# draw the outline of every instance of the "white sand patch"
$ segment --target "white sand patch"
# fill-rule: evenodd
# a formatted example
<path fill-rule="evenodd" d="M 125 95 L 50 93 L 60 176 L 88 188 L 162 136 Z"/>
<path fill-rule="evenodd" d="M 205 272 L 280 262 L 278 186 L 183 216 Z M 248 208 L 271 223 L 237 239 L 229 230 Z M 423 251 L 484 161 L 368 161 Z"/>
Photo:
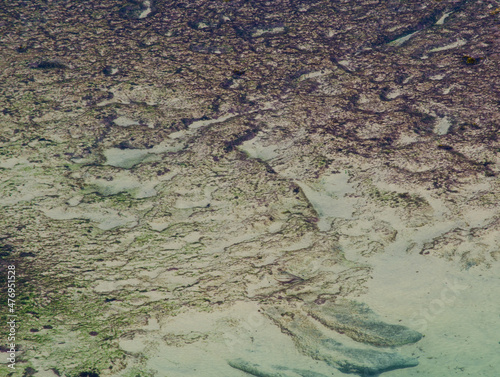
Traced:
<path fill-rule="evenodd" d="M 268 28 L 259 29 L 255 30 L 252 34 L 252 37 L 258 37 L 267 34 L 276 34 L 283 33 L 285 30 L 286 29 L 282 26 L 278 26 L 280 27 Z"/>
<path fill-rule="evenodd" d="M 103 153 L 106 158 L 106 165 L 124 168 L 130 168 L 142 162 L 151 155 L 147 150 L 141 149 L 127 149 L 111 148 L 106 150 Z"/>
<path fill-rule="evenodd" d="M 182 142 L 172 143 L 172 141 L 168 139 L 163 141 L 159 144 L 148 150 L 149 153 L 158 154 L 170 152 L 176 152 L 184 148 L 185 144 L 186 143 Z"/>
<path fill-rule="evenodd" d="M 333 72 L 327 68 L 326 70 L 316 71 L 304 74 L 301 75 L 298 79 L 299 82 L 313 78 L 324 76 L 329 74 Z"/>
<path fill-rule="evenodd" d="M 141 19 L 145 18 L 152 12 L 151 7 L 151 2 L 149 1 L 144 1 L 143 4 L 146 8 L 139 16 L 139 19 Z"/>
<path fill-rule="evenodd" d="M 113 94 L 111 99 L 106 99 L 96 104 L 98 106 L 106 106 L 110 104 L 116 104 L 114 103 L 125 104 L 130 104 L 130 98 L 127 97 L 124 92 L 119 92 L 116 90 L 113 90 L 109 91 Z"/>
<path fill-rule="evenodd" d="M 172 219 L 169 217 L 164 217 L 160 218 L 157 218 L 147 223 L 149 224 L 149 225 L 153 230 L 161 232 L 173 223 Z"/>
<path fill-rule="evenodd" d="M 460 47 L 466 44 L 468 42 L 462 39 L 458 39 L 457 41 L 447 45 L 429 50 L 429 52 L 436 52 L 443 51 Z"/>
<path fill-rule="evenodd" d="M 135 125 L 140 125 L 140 123 L 139 122 L 132 119 L 128 118 L 124 116 L 120 116 L 113 121 L 116 125 L 123 127 L 127 127 Z"/>
<path fill-rule="evenodd" d="M 190 274 L 186 274 L 180 275 L 175 269 L 170 271 L 166 271 L 160 274 L 155 280 L 155 284 L 161 285 L 165 289 L 170 292 L 174 290 L 179 287 L 185 287 L 193 284 L 198 281 L 198 277 L 194 276 L 190 276 Z"/>
<path fill-rule="evenodd" d="M 393 46 L 399 47 L 420 31 L 416 31 L 405 36 L 399 38 L 388 43 L 388 45 Z"/>
<path fill-rule="evenodd" d="M 357 199 L 349 198 L 345 198 L 346 194 L 354 192 L 354 188 L 349 182 L 349 175 L 345 173 L 341 173 L 322 177 L 318 182 L 313 183 L 295 182 L 300 186 L 307 198 L 318 214 L 320 220 L 317 227 L 322 231 L 328 231 L 331 227 L 331 223 L 334 218 L 342 218 L 351 219 L 354 211 L 354 205 Z"/>
<path fill-rule="evenodd" d="M 194 243 L 199 241 L 201 237 L 202 234 L 199 232 L 191 232 L 191 233 L 184 237 L 184 241 L 185 241 L 188 243 Z"/>
<path fill-rule="evenodd" d="M 169 138 L 176 139 L 182 138 L 188 134 L 189 133 L 185 130 L 180 130 L 182 131 L 179 131 L 169 134 Z"/>
<path fill-rule="evenodd" d="M 128 149 L 112 148 L 106 149 L 103 153 L 106 158 L 106 165 L 109 165 L 129 169 L 138 164 L 144 162 L 150 162 L 160 159 L 155 155 L 170 152 L 177 152 L 185 147 L 185 142 L 173 142 L 169 139 L 167 139 L 150 149 Z"/>
<path fill-rule="evenodd" d="M 266 146 L 262 145 L 263 139 L 259 137 L 256 137 L 251 140 L 246 141 L 241 145 L 237 148 L 248 154 L 251 158 L 260 159 L 264 161 L 271 160 L 279 155 L 275 151 L 278 147 L 272 144 Z"/>
<path fill-rule="evenodd" d="M 148 8 L 142 12 L 139 16 L 139 19 L 142 19 L 146 17 L 151 13 L 151 9 L 149 8 Z"/>
<path fill-rule="evenodd" d="M 443 89 L 443 94 L 447 95 L 448 94 L 449 94 L 451 90 L 455 87 L 455 85 L 451 85 L 448 87 Z"/>
<path fill-rule="evenodd" d="M 498 215 L 498 209 L 484 209 L 479 211 L 475 208 L 467 209 L 467 208 L 462 211 L 463 216 L 463 220 L 467 226 L 473 227 L 480 227 L 484 226 L 495 218 L 496 215 Z"/>
<path fill-rule="evenodd" d="M 361 104 L 369 103 L 370 101 L 370 100 L 366 95 L 362 94 L 360 94 L 359 101 L 357 101 Z"/>
<path fill-rule="evenodd" d="M 143 330 L 149 331 L 153 331 L 160 330 L 160 326 L 158 321 L 157 318 L 152 317 L 148 319 L 148 322 L 146 326 L 142 327 Z"/>
<path fill-rule="evenodd" d="M 151 301 L 156 301 L 165 300 L 171 298 L 172 298 L 172 294 L 166 293 L 167 292 L 155 291 L 151 291 L 147 292 L 143 292 L 142 294 L 150 299 L 148 300 Z"/>
<path fill-rule="evenodd" d="M 146 335 L 135 334 L 135 336 L 131 339 L 120 339 L 119 342 L 119 347 L 123 350 L 127 352 L 134 353 L 139 353 L 143 351 L 145 351 L 144 350 L 148 344 L 147 337 Z"/>
<path fill-rule="evenodd" d="M 355 69 L 352 63 L 352 61 L 345 59 L 338 61 L 338 64 L 344 67 L 348 70 L 351 71 L 355 71 Z"/>
<path fill-rule="evenodd" d="M 238 114 L 230 113 L 215 119 L 202 120 L 196 121 L 189 125 L 187 130 L 183 130 L 170 134 L 168 138 L 175 139 L 180 139 L 195 134 L 198 129 L 214 124 L 221 123 L 238 116 L 249 114 L 269 109 L 265 102 L 260 109 L 253 110 L 246 113 Z M 275 105 L 278 101 L 272 103 Z"/>
<path fill-rule="evenodd" d="M 183 197 L 178 199 L 174 205 L 175 208 L 182 209 L 196 208 L 203 207 L 207 207 L 210 203 L 212 199 L 211 195 L 217 188 L 214 186 L 205 186 L 203 193 L 192 193 Z M 186 194 L 185 192 L 180 194 Z"/>
<path fill-rule="evenodd" d="M 137 199 L 155 196 L 158 192 L 154 189 L 160 182 L 157 180 L 152 180 L 148 181 L 140 180 L 135 176 L 127 172 L 121 172 L 113 177 L 113 180 L 99 179 L 92 178 L 85 181 L 85 183 L 91 186 L 96 191 L 102 195 L 107 196 L 115 195 L 124 192 L 130 194 L 132 197 Z"/>
<path fill-rule="evenodd" d="M 398 89 L 397 89 L 390 91 L 386 96 L 386 98 L 390 99 L 394 99 L 401 95 L 402 93 L 402 91 Z"/>
<path fill-rule="evenodd" d="M 428 77 L 432 80 L 438 80 L 438 81 L 443 79 L 446 75 L 444 74 L 437 74 L 439 75 L 435 75 Z"/>
<path fill-rule="evenodd" d="M 150 279 L 154 279 L 158 277 L 158 275 L 166 271 L 166 269 L 162 267 L 163 268 L 157 268 L 150 270 L 144 270 L 138 273 L 138 276 L 145 277 Z"/>
<path fill-rule="evenodd" d="M 308 233 L 307 233 L 299 240 L 301 241 L 294 242 L 289 246 L 283 248 L 283 250 L 288 252 L 290 251 L 294 251 L 304 249 L 310 247 L 313 243 L 313 239 L 312 234 Z"/>
<path fill-rule="evenodd" d="M 454 12 L 445 12 L 440 18 L 435 24 L 437 25 L 441 25 L 444 24 L 445 20 L 449 15 L 453 13 Z"/>
<path fill-rule="evenodd" d="M 93 155 L 89 155 L 89 156 L 81 158 L 73 158 L 70 160 L 76 164 L 88 164 L 93 163 L 96 161 L 96 157 Z"/>
<path fill-rule="evenodd" d="M 68 199 L 67 203 L 68 205 L 74 207 L 72 206 L 77 206 L 83 200 L 84 196 L 82 195 L 78 195 L 73 197 L 69 199 Z"/>
<path fill-rule="evenodd" d="M 110 261 L 104 261 L 101 263 L 107 267 L 121 267 L 125 265 L 126 265 L 127 262 L 125 261 L 121 261 L 114 260 Z"/>
<path fill-rule="evenodd" d="M 229 114 L 219 118 L 208 120 L 204 120 L 196 121 L 189 125 L 189 129 L 194 130 L 198 129 L 198 128 L 217 123 L 220 123 L 237 116 L 237 114 Z"/>
<path fill-rule="evenodd" d="M 200 208 L 205 207 L 210 203 L 210 199 L 203 199 L 195 201 L 191 200 L 182 199 L 178 199 L 174 205 L 175 208 L 180 209 Z"/>
<path fill-rule="evenodd" d="M 161 246 L 163 250 L 178 250 L 185 246 L 185 242 L 184 242 L 180 240 L 173 239 L 163 243 L 162 244 Z"/>
<path fill-rule="evenodd" d="M 450 126 L 451 126 L 451 122 L 449 121 L 447 117 L 443 117 L 438 121 L 434 128 L 434 133 L 436 133 L 438 135 L 443 135 L 447 134 Z"/>
<path fill-rule="evenodd" d="M 413 134 L 401 134 L 401 135 L 397 141 L 398 144 L 402 145 L 406 145 L 414 143 L 418 141 L 418 137 L 416 134 L 412 133 Z"/>
<path fill-rule="evenodd" d="M 236 236 L 225 239 L 219 239 L 214 243 L 210 245 L 210 249 L 206 251 L 212 254 L 217 254 L 225 252 L 227 248 L 231 247 L 233 245 L 245 242 L 251 240 L 256 237 L 260 233 L 252 232 L 242 233 Z M 242 254 L 246 257 L 249 250 L 244 251 L 239 253 Z M 233 250 L 231 254 L 232 256 L 236 256 L 239 254 Z"/>
<path fill-rule="evenodd" d="M 23 157 L 14 157 L 12 158 L 11 158 L 0 161 L 0 168 L 6 169 L 10 169 L 16 166 L 17 165 L 26 165 L 30 164 L 31 165 L 27 159 Z"/>
<path fill-rule="evenodd" d="M 279 231 L 285 224 L 285 222 L 281 221 L 275 221 L 269 226 L 268 231 L 270 233 L 275 233 Z"/>

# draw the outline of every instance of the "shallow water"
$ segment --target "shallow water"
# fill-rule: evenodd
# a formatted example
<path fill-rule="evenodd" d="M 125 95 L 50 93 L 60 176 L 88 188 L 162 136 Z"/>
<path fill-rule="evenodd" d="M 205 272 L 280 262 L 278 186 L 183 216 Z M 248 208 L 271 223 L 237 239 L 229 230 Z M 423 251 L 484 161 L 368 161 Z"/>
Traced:
<path fill-rule="evenodd" d="M 420 376 L 496 376 L 500 370 L 500 359 L 498 355 L 500 348 L 500 328 L 499 324 L 500 308 L 500 283 L 497 269 L 486 270 L 478 267 L 463 271 L 458 265 L 435 258 L 419 255 L 399 255 L 384 254 L 372 259 L 374 265 L 373 278 L 368 284 L 368 293 L 359 298 L 391 322 L 398 322 L 423 333 L 425 337 L 415 345 L 403 347 L 401 352 L 418 356 L 420 364 L 414 368 L 386 372 L 387 376 L 401 377 Z"/>

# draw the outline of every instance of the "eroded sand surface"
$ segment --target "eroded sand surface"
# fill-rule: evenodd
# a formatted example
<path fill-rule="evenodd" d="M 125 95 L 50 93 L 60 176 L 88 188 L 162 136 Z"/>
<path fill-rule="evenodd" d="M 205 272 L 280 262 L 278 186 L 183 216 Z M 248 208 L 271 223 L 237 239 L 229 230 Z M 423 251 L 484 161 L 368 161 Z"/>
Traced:
<path fill-rule="evenodd" d="M 272 1 L 108 1 L 93 2 L 13 1 L 0 7 L 0 265 L 3 282 L 7 265 L 15 263 L 18 272 L 16 308 L 19 319 L 16 370 L 8 369 L 5 358 L 0 360 L 3 376 L 231 377 L 315 377 L 352 375 L 493 377 L 500 371 L 499 197 L 498 26 L 499 9 L 494 1 L 378 1 Z"/>

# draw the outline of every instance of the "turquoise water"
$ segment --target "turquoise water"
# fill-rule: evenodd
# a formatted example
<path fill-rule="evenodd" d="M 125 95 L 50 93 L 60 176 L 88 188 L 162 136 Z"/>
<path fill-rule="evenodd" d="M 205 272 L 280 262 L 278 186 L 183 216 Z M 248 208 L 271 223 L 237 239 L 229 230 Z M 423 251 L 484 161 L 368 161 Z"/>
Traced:
<path fill-rule="evenodd" d="M 457 264 L 436 258 L 428 258 L 406 255 L 398 258 L 393 255 L 386 255 L 375 261 L 374 278 L 369 284 L 369 292 L 360 298 L 389 321 L 397 321 L 424 334 L 424 338 L 416 344 L 402 349 L 402 353 L 418 356 L 419 366 L 412 368 L 388 372 L 383 375 L 390 377 L 435 376 L 467 376 L 492 377 L 500 374 L 500 282 L 498 266 L 488 269 L 480 267 L 464 270 Z"/>

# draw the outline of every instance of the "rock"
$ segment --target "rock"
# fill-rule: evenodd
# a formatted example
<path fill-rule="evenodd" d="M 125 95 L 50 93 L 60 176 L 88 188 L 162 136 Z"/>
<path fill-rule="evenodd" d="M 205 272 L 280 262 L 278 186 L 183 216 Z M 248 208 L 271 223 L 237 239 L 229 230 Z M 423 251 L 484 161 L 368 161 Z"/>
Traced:
<path fill-rule="evenodd" d="M 254 376 L 261 377 L 327 377 L 323 374 L 307 370 L 298 369 L 285 367 L 286 366 L 275 366 L 265 367 L 261 365 L 253 363 L 248 362 L 240 358 L 241 359 L 237 359 L 228 361 L 229 365 L 234 368 L 245 372 Z"/>
<path fill-rule="evenodd" d="M 111 66 L 108 65 L 103 68 L 102 73 L 107 76 L 115 75 L 119 71 L 118 68 Z"/>
<path fill-rule="evenodd" d="M 370 344 L 377 346 L 399 346 L 416 342 L 423 338 L 421 334 L 404 326 L 388 324 L 380 321 L 375 313 L 364 304 L 343 299 L 339 299 L 334 302 L 327 302 L 321 306 L 314 303 L 304 306 L 305 310 L 312 316 L 326 326 L 334 330 L 344 334 L 359 342 Z"/>
<path fill-rule="evenodd" d="M 362 375 L 373 375 L 392 370 L 417 366 L 419 362 L 414 358 L 406 357 L 397 353 L 380 351 L 376 349 L 364 348 L 354 348 L 346 346 L 330 337 L 314 324 L 314 322 L 305 315 L 294 311 L 287 311 L 283 308 L 274 307 L 266 308 L 266 314 L 278 324 L 283 332 L 287 333 L 292 336 L 298 349 L 305 354 L 316 360 L 321 360 L 345 373 L 352 373 Z"/>
<path fill-rule="evenodd" d="M 65 64 L 57 60 L 44 60 L 37 63 L 31 64 L 29 68 L 36 69 L 48 70 L 53 69 L 65 69 L 69 67 Z"/>

